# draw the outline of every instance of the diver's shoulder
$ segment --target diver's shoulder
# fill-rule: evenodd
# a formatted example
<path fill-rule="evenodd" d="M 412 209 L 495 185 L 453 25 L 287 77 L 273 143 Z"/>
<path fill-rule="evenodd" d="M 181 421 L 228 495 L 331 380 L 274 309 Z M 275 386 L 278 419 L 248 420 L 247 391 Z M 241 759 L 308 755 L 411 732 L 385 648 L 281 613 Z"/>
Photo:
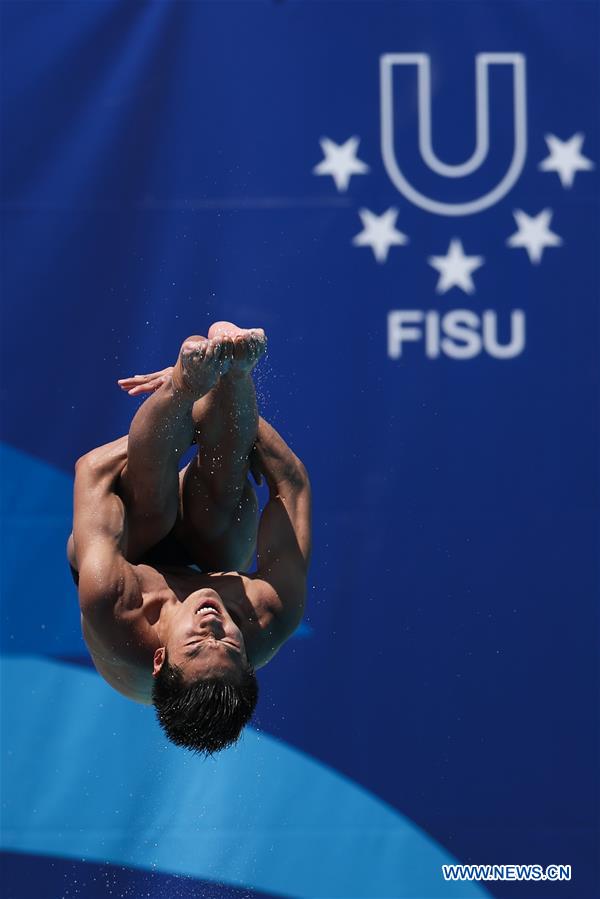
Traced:
<path fill-rule="evenodd" d="M 115 645 L 114 640 L 108 640 L 103 638 L 82 615 L 81 623 L 83 637 L 97 672 L 101 675 L 106 682 L 124 696 L 142 704 L 151 704 L 152 688 L 152 677 L 148 664 L 142 661 L 127 657 L 127 653 L 121 651 L 122 647 Z"/>
<path fill-rule="evenodd" d="M 304 603 L 296 603 L 292 606 L 282 601 L 281 597 L 269 580 L 263 578 L 259 572 L 247 576 L 248 580 L 247 594 L 255 612 L 257 626 L 254 632 L 255 639 L 254 644 L 256 660 L 253 658 L 254 667 L 261 667 L 269 662 L 292 635 L 300 625 L 303 615 Z"/>

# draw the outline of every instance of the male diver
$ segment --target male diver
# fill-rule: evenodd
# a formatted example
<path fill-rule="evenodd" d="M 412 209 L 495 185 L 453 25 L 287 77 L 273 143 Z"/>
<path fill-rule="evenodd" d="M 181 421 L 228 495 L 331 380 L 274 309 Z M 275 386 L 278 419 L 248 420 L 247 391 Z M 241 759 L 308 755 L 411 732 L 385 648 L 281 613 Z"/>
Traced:
<path fill-rule="evenodd" d="M 298 626 L 303 614 L 310 549 L 310 486 L 306 469 L 277 432 L 258 416 L 252 370 L 265 351 L 266 339 L 262 329 L 243 330 L 228 322 L 212 324 L 207 337 L 195 336 L 184 340 L 174 367 L 118 382 L 129 394 L 152 393 L 135 414 L 128 436 L 87 453 L 76 464 L 73 531 L 66 550 L 78 588 L 83 635 L 98 672 L 119 692 L 141 703 L 154 703 L 160 723 L 171 741 L 202 753 L 213 753 L 236 741 L 253 712 L 259 694 L 254 670 L 266 664 Z M 258 483 L 264 475 L 270 497 L 258 522 L 256 493 L 248 477 L 249 469 Z M 195 441 L 198 453 L 180 472 L 180 457 Z M 256 551 L 257 571 L 247 572 Z"/>

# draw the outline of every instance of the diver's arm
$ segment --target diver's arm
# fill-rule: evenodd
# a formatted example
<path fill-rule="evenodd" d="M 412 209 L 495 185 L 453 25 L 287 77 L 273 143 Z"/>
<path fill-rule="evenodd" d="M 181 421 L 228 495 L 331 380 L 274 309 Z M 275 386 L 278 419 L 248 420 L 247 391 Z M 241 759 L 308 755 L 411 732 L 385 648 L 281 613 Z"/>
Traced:
<path fill-rule="evenodd" d="M 126 437 L 91 452 L 79 459 L 76 466 L 74 497 L 73 547 L 76 564 L 79 572 L 79 596 L 82 615 L 96 618 L 104 612 L 112 609 L 117 602 L 132 599 L 129 594 L 137 588 L 135 577 L 132 582 L 130 567 L 124 558 L 124 549 L 126 542 L 126 519 L 124 505 L 116 490 L 118 479 L 126 461 L 127 441 Z"/>
<path fill-rule="evenodd" d="M 307 574 L 311 551 L 311 491 L 309 478 L 305 467 L 274 428 L 261 418 L 259 423 L 257 440 L 253 451 L 252 468 L 264 475 L 270 495 L 259 522 L 257 545 L 257 578 L 268 582 L 277 593 L 279 609 L 273 611 L 287 632 L 291 633 L 301 620 L 304 608 Z"/>

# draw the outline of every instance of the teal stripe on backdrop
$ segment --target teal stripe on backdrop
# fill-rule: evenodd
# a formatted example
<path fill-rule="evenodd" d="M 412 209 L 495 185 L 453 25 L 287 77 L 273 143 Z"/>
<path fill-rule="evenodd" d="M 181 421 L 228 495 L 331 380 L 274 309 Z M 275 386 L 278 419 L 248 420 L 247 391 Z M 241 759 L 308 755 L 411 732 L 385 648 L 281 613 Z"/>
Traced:
<path fill-rule="evenodd" d="M 242 743 L 213 760 L 202 760 L 165 743 L 151 712 L 120 697 L 91 672 L 84 669 L 34 657 L 12 657 L 3 659 L 3 849 L 113 863 L 175 873 L 307 899 L 385 899 L 473 899 L 487 895 L 478 885 L 442 882 L 441 865 L 453 859 L 414 824 L 379 799 L 308 756 L 256 731 L 246 730 Z"/>
<path fill-rule="evenodd" d="M 71 529 L 73 480 L 68 475 L 32 456 L 0 443 L 0 469 L 11 476 L 3 478 L 1 493 L 2 531 L 2 548 L 0 552 L 2 595 L 2 626 L 0 636 L 2 652 L 14 652 L 61 656 L 85 656 L 87 652 L 81 636 L 76 593 L 66 560 L 66 542 Z"/>

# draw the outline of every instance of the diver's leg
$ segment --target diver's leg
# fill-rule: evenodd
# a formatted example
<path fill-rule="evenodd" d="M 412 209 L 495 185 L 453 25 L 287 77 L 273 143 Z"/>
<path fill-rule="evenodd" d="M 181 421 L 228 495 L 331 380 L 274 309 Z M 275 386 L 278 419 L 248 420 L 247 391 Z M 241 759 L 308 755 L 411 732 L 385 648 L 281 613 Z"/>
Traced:
<path fill-rule="evenodd" d="M 121 476 L 119 490 L 127 507 L 131 533 L 135 545 L 130 555 L 139 555 L 167 535 L 175 523 L 179 505 L 179 463 L 182 453 L 192 444 L 195 428 L 193 414 L 194 404 L 212 390 L 220 375 L 228 369 L 233 349 L 230 340 L 209 340 L 198 335 L 184 341 L 172 372 L 165 382 L 138 410 L 131 423 L 127 451 L 127 463 Z"/>
<path fill-rule="evenodd" d="M 193 412 L 199 452 L 181 475 L 181 517 L 175 533 L 200 566 L 206 570 L 243 570 L 249 566 L 255 550 L 258 506 L 255 492 L 248 478 L 249 456 L 257 436 L 258 416 L 255 387 L 250 373 L 265 351 L 266 341 L 263 330 L 243 330 L 230 323 L 218 322 L 208 331 L 211 339 L 232 339 L 234 347 L 230 368 L 214 388 L 195 404 Z"/>

